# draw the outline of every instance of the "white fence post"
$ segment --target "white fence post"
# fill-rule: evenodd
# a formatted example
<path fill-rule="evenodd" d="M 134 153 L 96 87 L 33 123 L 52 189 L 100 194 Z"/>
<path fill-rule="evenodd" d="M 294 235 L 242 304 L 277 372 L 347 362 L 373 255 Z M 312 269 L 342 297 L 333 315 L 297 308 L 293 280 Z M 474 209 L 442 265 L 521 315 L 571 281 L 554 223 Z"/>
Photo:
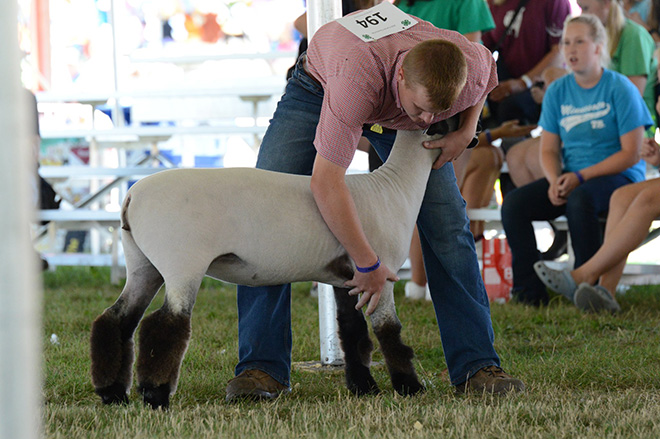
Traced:
<path fill-rule="evenodd" d="M 339 365 L 343 364 L 343 352 L 340 345 L 338 334 L 338 327 L 336 319 L 336 307 L 334 296 L 333 287 L 325 284 L 319 284 L 318 289 L 320 348 L 321 365 Z M 308 39 L 311 39 L 316 30 L 323 25 L 334 19 L 341 17 L 342 13 L 342 3 L 338 0 L 309 0 L 307 3 L 307 19 Z"/>
<path fill-rule="evenodd" d="M 320 352 L 320 361 L 322 365 L 333 366 L 344 365 L 344 355 L 340 343 L 338 332 L 338 326 L 336 316 L 336 306 L 333 288 L 331 285 L 323 284 L 319 283 L 318 288 L 319 320 Z"/>
<path fill-rule="evenodd" d="M 0 169 L 0 189 L 3 208 L 0 221 L 0 439 L 31 439 L 41 436 L 41 423 L 40 376 L 41 358 L 39 345 L 41 297 L 38 289 L 36 259 L 31 243 L 29 232 L 29 223 L 32 216 L 30 209 L 32 194 L 28 172 L 35 172 L 28 130 L 27 100 L 21 87 L 17 24 L 17 2 L 11 0 L 0 3 L 0 59 L 0 133 L 2 133 Z"/>

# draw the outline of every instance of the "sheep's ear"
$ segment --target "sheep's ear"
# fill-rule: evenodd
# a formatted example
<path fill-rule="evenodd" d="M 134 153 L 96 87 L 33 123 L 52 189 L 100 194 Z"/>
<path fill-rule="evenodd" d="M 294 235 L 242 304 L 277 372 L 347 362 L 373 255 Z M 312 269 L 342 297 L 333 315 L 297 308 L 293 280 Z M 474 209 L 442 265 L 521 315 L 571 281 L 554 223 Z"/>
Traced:
<path fill-rule="evenodd" d="M 439 135 L 444 136 L 450 132 L 456 131 L 458 129 L 460 122 L 460 114 L 456 114 L 456 115 L 444 120 L 439 121 L 428 127 L 424 134 L 431 135 Z"/>

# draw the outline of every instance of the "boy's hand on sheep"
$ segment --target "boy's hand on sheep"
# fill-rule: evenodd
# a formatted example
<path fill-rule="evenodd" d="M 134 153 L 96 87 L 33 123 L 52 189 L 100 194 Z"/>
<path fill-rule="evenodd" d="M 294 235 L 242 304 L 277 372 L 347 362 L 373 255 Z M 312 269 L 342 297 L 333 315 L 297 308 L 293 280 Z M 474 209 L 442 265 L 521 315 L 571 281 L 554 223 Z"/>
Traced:
<path fill-rule="evenodd" d="M 448 162 L 455 160 L 463 153 L 474 137 L 474 133 L 464 129 L 460 129 L 449 133 L 443 137 L 438 139 L 423 142 L 423 147 L 427 149 L 440 149 L 441 151 L 440 155 L 433 164 L 433 169 L 438 169 Z"/>
<path fill-rule="evenodd" d="M 353 288 L 349 291 L 349 295 L 355 295 L 362 294 L 355 308 L 360 310 L 365 304 L 369 303 L 366 312 L 367 315 L 371 315 L 375 310 L 378 304 L 382 292 L 386 282 L 389 281 L 395 282 L 399 280 L 398 276 L 382 263 L 377 270 L 367 273 L 361 273 L 355 270 L 353 279 L 345 283 L 345 286 Z"/>

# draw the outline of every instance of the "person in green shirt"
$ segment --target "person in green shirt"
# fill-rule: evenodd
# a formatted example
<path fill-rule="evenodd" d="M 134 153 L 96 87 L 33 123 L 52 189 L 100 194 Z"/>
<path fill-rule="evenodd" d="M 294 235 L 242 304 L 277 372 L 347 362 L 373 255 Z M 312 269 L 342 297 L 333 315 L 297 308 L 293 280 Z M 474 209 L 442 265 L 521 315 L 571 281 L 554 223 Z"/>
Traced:
<path fill-rule="evenodd" d="M 484 0 L 396 0 L 395 5 L 408 14 L 418 17 L 430 22 L 437 27 L 456 31 L 462 34 L 471 41 L 480 42 L 482 33 L 495 28 L 495 24 L 487 4 Z"/>

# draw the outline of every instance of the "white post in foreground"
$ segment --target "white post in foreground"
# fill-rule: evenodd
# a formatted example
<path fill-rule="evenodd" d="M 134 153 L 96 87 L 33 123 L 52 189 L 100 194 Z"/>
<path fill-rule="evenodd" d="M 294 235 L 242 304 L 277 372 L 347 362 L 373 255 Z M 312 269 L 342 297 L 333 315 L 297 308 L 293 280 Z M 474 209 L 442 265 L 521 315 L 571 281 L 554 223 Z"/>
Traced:
<path fill-rule="evenodd" d="M 320 361 L 322 365 L 331 366 L 339 366 L 344 364 L 344 354 L 342 350 L 338 333 L 338 326 L 336 316 L 336 303 L 334 297 L 334 293 L 333 286 L 326 284 L 318 283 L 319 322 L 320 352 Z"/>
<path fill-rule="evenodd" d="M 343 352 L 341 348 L 338 333 L 338 327 L 336 317 L 336 305 L 334 297 L 333 287 L 326 284 L 319 284 L 318 289 L 320 346 L 321 362 L 322 365 L 339 365 L 343 364 Z M 307 19 L 308 39 L 310 40 L 317 29 L 323 25 L 342 16 L 342 3 L 338 0 L 310 0 L 307 4 Z"/>
<path fill-rule="evenodd" d="M 0 145 L 0 191 L 3 208 L 0 220 L 0 439 L 30 439 L 39 437 L 41 433 L 40 366 L 40 295 L 37 288 L 36 258 L 33 253 L 29 236 L 30 204 L 32 197 L 28 172 L 35 172 L 31 149 L 28 138 L 27 107 L 20 80 L 18 43 L 17 38 L 17 1 L 2 1 L 0 6 L 0 60 L 0 131 L 2 138 Z"/>
<path fill-rule="evenodd" d="M 307 22 L 308 40 L 310 40 L 315 32 L 323 25 L 342 16 L 342 3 L 338 0 L 309 0 L 307 3 Z"/>

